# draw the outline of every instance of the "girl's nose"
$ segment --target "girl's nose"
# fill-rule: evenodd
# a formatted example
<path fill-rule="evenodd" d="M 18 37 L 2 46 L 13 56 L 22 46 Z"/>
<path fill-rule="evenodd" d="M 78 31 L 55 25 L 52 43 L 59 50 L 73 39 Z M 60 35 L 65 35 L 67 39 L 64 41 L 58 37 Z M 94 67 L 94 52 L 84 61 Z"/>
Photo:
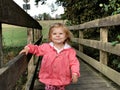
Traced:
<path fill-rule="evenodd" d="M 60 36 L 58 33 L 56 36 Z"/>

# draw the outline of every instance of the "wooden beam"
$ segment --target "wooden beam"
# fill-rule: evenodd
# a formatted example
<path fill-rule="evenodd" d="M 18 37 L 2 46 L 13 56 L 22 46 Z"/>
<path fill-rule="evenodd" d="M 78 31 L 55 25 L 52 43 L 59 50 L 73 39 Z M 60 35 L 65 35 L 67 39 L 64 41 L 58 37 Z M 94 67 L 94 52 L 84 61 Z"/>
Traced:
<path fill-rule="evenodd" d="M 80 31 L 79 29 L 79 42 L 80 44 L 80 39 L 83 39 L 84 35 L 83 36 L 83 31 Z M 83 52 L 83 45 L 79 44 L 79 51 Z"/>
<path fill-rule="evenodd" d="M 9 61 L 7 65 L 1 68 L 0 69 L 0 90 L 13 90 L 13 88 L 16 84 L 16 83 L 20 77 L 23 73 L 25 71 L 26 71 L 27 66 L 28 68 L 28 64 L 32 56 L 32 54 L 28 54 L 26 58 L 26 55 L 25 54 L 21 54 L 21 55 L 16 56 L 14 59 Z M 42 39 L 42 37 L 40 37 L 40 38 L 35 44 L 39 45 Z"/>
<path fill-rule="evenodd" d="M 116 14 L 118 15 L 109 16 L 104 18 L 98 19 L 91 21 L 78 25 L 69 26 L 69 29 L 72 30 L 78 30 L 91 28 L 100 27 L 105 27 L 117 25 L 120 25 L 120 21 L 119 23 L 120 19 L 120 14 Z"/>
<path fill-rule="evenodd" d="M 19 6 L 12 0 L 0 0 L 0 22 L 3 23 L 15 25 L 20 26 L 32 28 L 36 28 L 40 30 L 42 29 L 41 25 L 34 19 L 28 14 Z"/>
<path fill-rule="evenodd" d="M 75 41 L 73 42 L 77 42 L 79 45 L 80 44 L 93 48 L 105 51 L 110 53 L 115 54 L 119 56 L 120 56 L 120 50 L 119 52 L 120 48 L 120 44 L 115 45 L 117 46 L 111 46 L 113 45 L 109 42 L 103 42 L 95 40 L 83 39 L 73 38 L 75 39 L 71 39 Z M 79 43 L 78 42 L 80 39 L 80 43 Z"/>
<path fill-rule="evenodd" d="M 106 76 L 117 84 L 120 85 L 120 73 L 105 65 L 92 58 L 87 55 L 83 53 L 78 51 L 77 49 L 76 51 L 78 56 L 83 60 L 89 64 L 97 70 L 101 72 L 102 74 Z"/>
<path fill-rule="evenodd" d="M 108 42 L 108 29 L 106 28 L 100 28 L 100 41 L 103 42 Z M 106 52 L 102 50 L 100 50 L 100 57 L 99 58 L 101 63 L 107 65 L 108 63 L 108 56 L 107 52 Z"/>
<path fill-rule="evenodd" d="M 16 57 L 12 60 L 4 67 L 3 66 L 0 70 L 0 90 L 12 90 L 17 81 L 24 71 L 26 70 L 28 63 L 24 54 L 24 56 L 22 55 L 20 55 Z"/>
<path fill-rule="evenodd" d="M 3 65 L 3 51 L 2 38 L 2 24 L 0 22 L 0 69 Z"/>

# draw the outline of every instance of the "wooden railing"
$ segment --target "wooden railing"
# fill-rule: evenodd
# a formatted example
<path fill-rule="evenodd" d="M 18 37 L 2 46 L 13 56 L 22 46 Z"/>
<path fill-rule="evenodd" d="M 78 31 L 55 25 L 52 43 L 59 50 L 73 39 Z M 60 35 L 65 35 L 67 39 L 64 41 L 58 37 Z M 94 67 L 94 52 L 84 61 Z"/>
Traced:
<path fill-rule="evenodd" d="M 113 81 L 117 84 L 120 85 L 120 73 L 115 70 L 114 70 L 108 66 L 108 62 L 109 58 L 108 58 L 110 53 L 115 55 L 120 56 L 120 44 L 116 44 L 115 46 L 112 46 L 111 42 L 108 42 L 108 38 L 109 28 L 112 26 L 119 26 L 120 24 L 120 14 L 112 16 L 111 16 L 104 18 L 95 20 L 88 22 L 78 25 L 70 26 L 70 30 L 75 30 L 79 31 L 79 36 L 78 38 L 74 38 L 73 41 L 74 42 L 78 43 L 79 46 L 79 50 L 75 50 L 77 51 L 77 55 L 83 60 L 99 71 Z M 95 28 L 99 29 L 100 34 L 98 35 L 100 35 L 99 39 L 101 40 L 92 40 L 87 38 L 87 39 L 82 38 L 86 35 L 84 35 L 84 31 L 87 29 L 88 30 L 95 29 Z M 84 52 L 84 47 L 87 47 L 92 48 L 99 51 L 99 60 L 94 59 L 94 58 L 89 56 L 82 52 Z"/>
<path fill-rule="evenodd" d="M 36 42 L 35 44 L 39 45 L 42 39 L 41 29 L 42 29 L 41 25 L 35 20 L 30 16 L 22 9 L 15 3 L 14 4 L 13 0 L 0 0 L 0 68 L 1 66 L 0 71 L 0 90 L 13 90 L 13 88 L 16 84 L 16 83 L 20 77 L 23 73 L 24 72 L 26 71 L 26 68 L 28 68 L 28 64 L 31 63 L 28 61 L 32 61 L 34 60 L 30 60 L 32 56 L 33 55 L 27 55 L 27 56 L 23 54 L 21 55 L 16 56 L 13 60 L 9 60 L 11 61 L 9 62 L 4 66 L 3 65 L 3 54 L 2 47 L 3 49 L 2 40 L 2 24 L 9 24 L 19 26 L 26 27 L 27 29 L 25 30 L 28 30 L 28 34 L 29 34 L 28 40 L 32 40 L 33 41 L 28 41 L 28 42 L 32 42 L 32 43 Z M 32 86 L 31 85 L 34 81 L 32 80 L 34 76 L 34 73 L 32 76 L 31 74 L 28 80 L 29 81 L 26 85 L 26 90 L 32 90 Z M 36 71 L 36 68 L 39 62 L 39 57 L 36 61 L 36 63 L 32 63 L 32 73 Z M 27 37 L 26 40 L 27 41 Z"/>

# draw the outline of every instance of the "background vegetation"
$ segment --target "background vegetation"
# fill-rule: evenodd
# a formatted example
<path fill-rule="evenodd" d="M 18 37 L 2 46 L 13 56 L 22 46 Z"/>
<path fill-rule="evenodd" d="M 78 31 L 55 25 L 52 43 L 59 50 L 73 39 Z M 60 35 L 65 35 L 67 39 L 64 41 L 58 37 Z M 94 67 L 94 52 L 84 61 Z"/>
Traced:
<path fill-rule="evenodd" d="M 15 26 L 6 24 L 4 24 L 2 25 L 3 31 L 3 38 L 2 36 L 3 40 L 2 38 L 3 42 L 3 46 L 4 60 L 4 64 L 8 62 L 10 60 L 14 58 L 12 57 L 14 57 L 19 54 L 17 53 L 22 49 L 25 44 L 26 46 L 27 40 L 27 35 L 26 28 L 22 27 Z"/>

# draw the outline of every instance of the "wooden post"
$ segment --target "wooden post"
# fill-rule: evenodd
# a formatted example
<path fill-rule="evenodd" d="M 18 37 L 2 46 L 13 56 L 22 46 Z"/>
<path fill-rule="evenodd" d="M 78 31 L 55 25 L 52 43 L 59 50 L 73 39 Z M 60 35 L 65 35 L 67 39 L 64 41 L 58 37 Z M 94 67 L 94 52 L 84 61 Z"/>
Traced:
<path fill-rule="evenodd" d="M 29 28 L 27 28 L 27 37 L 28 35 L 27 42 L 28 44 L 32 43 L 32 39 L 34 39 L 32 37 L 33 33 L 32 35 L 32 30 Z"/>
<path fill-rule="evenodd" d="M 34 67 L 34 63 L 33 56 L 29 62 L 28 67 L 28 80 L 31 75 L 32 74 L 33 74 Z M 34 31 L 30 28 L 28 28 L 27 32 L 28 38 L 27 42 L 28 44 L 33 43 L 33 32 L 31 31 Z"/>
<path fill-rule="evenodd" d="M 80 39 L 83 39 L 83 31 L 79 30 L 79 38 Z M 83 52 L 83 45 L 79 44 L 79 50 L 79 51 Z M 80 40 L 79 41 L 79 42 L 80 43 L 80 41 Z"/>
<path fill-rule="evenodd" d="M 35 37 L 34 28 L 32 28 L 32 35 L 33 33 L 32 37 L 33 35 L 33 40 L 31 41 L 35 42 Z"/>
<path fill-rule="evenodd" d="M 3 65 L 3 51 L 2 48 L 3 50 L 2 39 L 2 24 L 0 22 L 0 69 Z"/>
<path fill-rule="evenodd" d="M 100 31 L 100 41 L 104 42 L 108 42 L 108 29 L 106 28 L 101 28 Z M 100 62 L 103 64 L 107 65 L 108 61 L 108 59 L 107 52 L 105 52 L 101 50 L 100 51 Z"/>
<path fill-rule="evenodd" d="M 38 34 L 36 33 L 38 33 L 36 28 L 35 33 L 35 40 L 38 40 Z"/>

